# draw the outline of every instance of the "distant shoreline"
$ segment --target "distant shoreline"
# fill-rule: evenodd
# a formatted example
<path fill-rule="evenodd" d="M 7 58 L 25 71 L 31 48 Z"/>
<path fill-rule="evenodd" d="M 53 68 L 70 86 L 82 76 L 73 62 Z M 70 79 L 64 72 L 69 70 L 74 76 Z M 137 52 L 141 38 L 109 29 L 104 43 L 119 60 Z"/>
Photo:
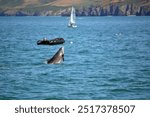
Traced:
<path fill-rule="evenodd" d="M 0 17 L 70 17 L 68 16 L 56 15 L 42 16 L 38 15 L 40 16 L 28 15 L 24 15 L 20 16 L 16 15 L 0 15 Z M 107 16 L 76 16 L 79 17 L 150 17 L 150 15 L 140 16 L 135 15 L 123 16 L 113 16 L 109 15 Z"/>
<path fill-rule="evenodd" d="M 25 2 L 26 0 L 14 0 L 16 1 L 8 0 L 0 0 L 0 16 L 70 16 L 71 8 L 73 6 L 74 6 L 76 14 L 76 16 L 133 16 L 131 15 L 138 16 L 150 16 L 150 4 L 149 0 L 98 0 L 90 1 L 92 0 L 82 1 L 72 1 L 68 2 L 67 0 L 63 2 L 60 2 L 60 0 L 49 0 L 51 1 L 45 0 L 28 0 Z"/>
<path fill-rule="evenodd" d="M 103 7 L 99 6 L 91 6 L 84 8 L 85 7 L 76 8 L 76 16 L 150 16 L 150 7 L 148 6 L 142 7 L 131 4 L 128 4 L 120 6 L 116 4 L 111 4 L 108 6 Z M 70 14 L 71 10 L 70 7 L 64 9 L 58 10 L 40 10 L 34 11 L 19 9 L 6 9 L 4 10 L 0 9 L 0 16 L 70 16 Z"/>

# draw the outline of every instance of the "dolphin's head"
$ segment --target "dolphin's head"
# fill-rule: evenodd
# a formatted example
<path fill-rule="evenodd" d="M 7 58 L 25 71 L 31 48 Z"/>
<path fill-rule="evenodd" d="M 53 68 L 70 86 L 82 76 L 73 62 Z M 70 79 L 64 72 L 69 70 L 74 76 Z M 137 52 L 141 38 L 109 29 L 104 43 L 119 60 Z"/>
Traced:
<path fill-rule="evenodd" d="M 62 57 L 62 58 L 64 62 L 64 47 L 61 47 L 59 50 L 59 56 Z"/>

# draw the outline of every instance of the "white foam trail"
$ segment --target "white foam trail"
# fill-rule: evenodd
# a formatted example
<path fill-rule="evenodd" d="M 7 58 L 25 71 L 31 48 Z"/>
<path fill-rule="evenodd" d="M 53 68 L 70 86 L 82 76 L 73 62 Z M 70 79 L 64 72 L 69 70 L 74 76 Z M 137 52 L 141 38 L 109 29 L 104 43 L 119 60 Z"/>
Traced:
<path fill-rule="evenodd" d="M 47 64 L 47 61 L 42 62 L 45 64 Z"/>
<path fill-rule="evenodd" d="M 114 35 L 119 36 L 123 35 L 121 34 L 123 33 L 117 33 Z"/>

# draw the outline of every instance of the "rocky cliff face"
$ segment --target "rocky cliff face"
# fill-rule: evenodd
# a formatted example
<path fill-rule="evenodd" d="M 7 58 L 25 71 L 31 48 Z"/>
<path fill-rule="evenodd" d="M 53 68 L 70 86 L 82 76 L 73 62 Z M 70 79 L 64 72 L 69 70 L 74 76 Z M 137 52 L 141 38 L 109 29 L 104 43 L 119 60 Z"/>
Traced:
<path fill-rule="evenodd" d="M 91 6 L 87 8 L 82 8 L 76 9 L 76 12 L 77 16 L 110 16 L 108 15 L 117 16 L 127 16 L 131 15 L 144 16 L 150 16 L 150 6 L 139 6 L 139 7 L 135 5 L 131 4 L 122 5 L 120 6 L 116 4 L 112 4 L 110 5 L 105 7 L 97 6 Z M 64 16 L 68 16 L 70 13 L 70 9 L 67 9 L 60 15 Z"/>
<path fill-rule="evenodd" d="M 127 16 L 131 15 L 144 16 L 150 16 L 150 0 L 101 0 L 103 3 L 100 2 L 100 0 L 96 0 L 98 1 L 97 4 L 94 4 L 90 6 L 84 6 L 83 8 L 82 4 L 77 6 L 75 6 L 76 10 L 76 15 L 79 16 L 106 16 L 110 15 L 115 16 Z M 41 6 L 35 7 L 23 8 L 19 6 L 15 7 L 10 7 L 12 8 L 7 7 L 3 8 L 4 7 L 0 7 L 0 16 L 14 16 L 12 15 L 19 16 L 44 16 L 59 15 L 66 16 L 70 15 L 71 7 L 72 6 L 64 6 L 66 7 L 58 6 L 50 6 L 46 4 L 44 8 L 41 2 Z M 51 0 L 54 1 L 56 0 Z M 87 1 L 89 0 L 85 0 Z"/>

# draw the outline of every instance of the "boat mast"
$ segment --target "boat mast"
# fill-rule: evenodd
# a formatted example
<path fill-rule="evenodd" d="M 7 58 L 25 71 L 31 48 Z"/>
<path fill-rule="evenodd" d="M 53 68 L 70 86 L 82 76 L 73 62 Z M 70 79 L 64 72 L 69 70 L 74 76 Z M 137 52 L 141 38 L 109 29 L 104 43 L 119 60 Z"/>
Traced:
<path fill-rule="evenodd" d="M 68 26 L 71 27 L 76 27 L 76 21 L 75 23 L 76 16 L 75 9 L 73 5 L 74 3 L 73 2 L 73 1 L 71 2 L 73 3 L 72 5 L 71 12 L 69 21 Z"/>

